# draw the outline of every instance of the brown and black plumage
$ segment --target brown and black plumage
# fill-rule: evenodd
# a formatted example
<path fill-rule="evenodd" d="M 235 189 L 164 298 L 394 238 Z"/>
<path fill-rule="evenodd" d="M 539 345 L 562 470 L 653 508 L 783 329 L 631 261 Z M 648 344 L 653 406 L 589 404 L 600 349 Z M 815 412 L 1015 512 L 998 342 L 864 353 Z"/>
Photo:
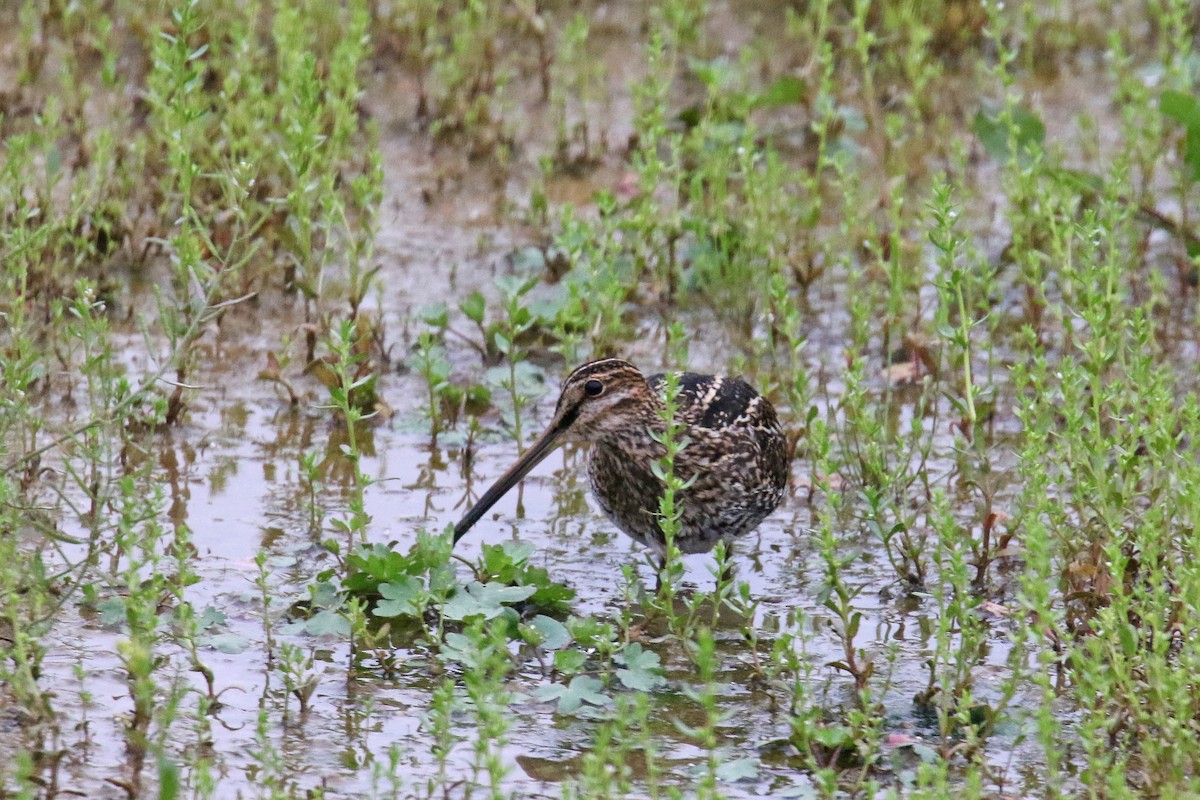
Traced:
<path fill-rule="evenodd" d="M 486 491 L 455 527 L 455 543 L 510 489 L 562 442 L 589 444 L 588 471 L 592 491 L 603 512 L 627 535 L 662 554 L 665 546 L 658 513 L 663 483 L 652 471 L 665 452 L 655 437 L 663 435 L 664 375 L 645 376 L 628 361 L 610 358 L 583 364 L 566 378 L 550 426 L 519 460 Z M 687 443 L 674 462 L 676 475 L 691 482 L 678 498 L 682 525 L 674 543 L 684 553 L 705 553 L 721 540 L 729 541 L 753 530 L 781 502 L 789 475 L 786 440 L 772 405 L 741 379 L 681 373 L 676 407 Z"/>

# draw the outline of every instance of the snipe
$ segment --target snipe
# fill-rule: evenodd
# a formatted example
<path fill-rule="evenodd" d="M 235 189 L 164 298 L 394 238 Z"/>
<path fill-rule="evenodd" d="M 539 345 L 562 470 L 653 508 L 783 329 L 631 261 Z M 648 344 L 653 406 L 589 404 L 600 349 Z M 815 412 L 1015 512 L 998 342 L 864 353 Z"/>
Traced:
<path fill-rule="evenodd" d="M 566 378 L 550 426 L 522 457 L 487 490 L 454 528 L 455 543 L 507 492 L 561 443 L 572 441 L 589 444 L 588 471 L 592 492 L 604 512 L 624 533 L 662 555 L 665 547 L 657 513 L 663 484 L 652 470 L 665 451 L 652 435 L 661 435 L 665 428 L 662 418 L 664 375 L 645 376 L 629 362 L 612 357 L 583 364 Z M 676 457 L 675 474 L 692 482 L 678 500 L 682 518 L 675 544 L 683 553 L 701 553 L 751 531 L 781 503 L 788 477 L 787 445 L 772 405 L 741 379 L 684 373 L 679 376 L 678 417 L 684 424 L 687 444 Z"/>

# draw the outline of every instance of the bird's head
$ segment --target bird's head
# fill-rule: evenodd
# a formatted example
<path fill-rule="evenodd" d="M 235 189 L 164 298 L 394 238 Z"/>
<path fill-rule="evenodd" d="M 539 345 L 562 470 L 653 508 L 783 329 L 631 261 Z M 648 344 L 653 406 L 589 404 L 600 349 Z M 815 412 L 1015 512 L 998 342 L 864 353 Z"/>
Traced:
<path fill-rule="evenodd" d="M 591 442 L 628 432 L 644 433 L 657 417 L 658 398 L 641 372 L 629 362 L 614 357 L 584 364 L 571 373 L 564 382 L 550 427 L 562 441 Z"/>
<path fill-rule="evenodd" d="M 548 428 L 517 462 L 488 489 L 455 527 L 454 542 L 458 541 L 495 503 L 563 442 L 595 442 L 625 434 L 644 435 L 657 419 L 658 400 L 642 373 L 630 363 L 621 359 L 609 358 L 586 363 L 573 371 L 564 382 L 553 418 Z"/>

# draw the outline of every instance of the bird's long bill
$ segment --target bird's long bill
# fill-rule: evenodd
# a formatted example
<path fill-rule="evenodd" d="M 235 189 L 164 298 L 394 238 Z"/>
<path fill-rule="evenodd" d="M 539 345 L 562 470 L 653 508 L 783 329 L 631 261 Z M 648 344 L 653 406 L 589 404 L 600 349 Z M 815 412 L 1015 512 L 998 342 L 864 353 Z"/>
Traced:
<path fill-rule="evenodd" d="M 515 485 L 519 482 L 539 463 L 552 452 L 557 444 L 563 428 L 556 424 L 552 424 L 512 467 L 499 478 L 480 498 L 455 526 L 453 542 L 457 543 L 488 510 Z"/>

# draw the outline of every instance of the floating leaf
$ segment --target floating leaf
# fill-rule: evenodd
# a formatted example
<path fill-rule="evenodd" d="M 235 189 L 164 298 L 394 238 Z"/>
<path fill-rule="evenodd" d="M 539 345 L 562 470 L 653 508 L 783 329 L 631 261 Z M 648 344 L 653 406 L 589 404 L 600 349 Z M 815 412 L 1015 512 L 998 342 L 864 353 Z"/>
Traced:
<path fill-rule="evenodd" d="M 200 645 L 211 648 L 226 654 L 238 654 L 247 650 L 250 645 L 250 641 L 246 636 L 230 632 L 201 636 L 198 640 Z"/>
<path fill-rule="evenodd" d="M 575 590 L 557 583 L 550 583 L 544 586 L 539 586 L 530 598 L 530 603 L 540 609 L 555 613 L 565 614 L 571 610 L 570 602 L 577 596 Z"/>
<path fill-rule="evenodd" d="M 529 624 L 541 635 L 542 641 L 539 646 L 545 650 L 558 650 L 566 646 L 571 640 L 570 634 L 565 626 L 560 622 L 548 616 L 538 615 L 531 620 Z"/>
<path fill-rule="evenodd" d="M 625 664 L 625 668 L 616 670 L 617 677 L 626 688 L 641 691 L 650 691 L 665 683 L 658 653 L 644 649 L 640 643 L 634 642 L 626 647 L 622 653 L 615 658 Z"/>
<path fill-rule="evenodd" d="M 348 558 L 352 574 L 342 583 L 342 588 L 353 594 L 372 596 L 379 593 L 381 584 L 401 581 L 406 576 L 427 576 L 430 593 L 441 594 L 456 586 L 453 569 L 449 563 L 450 543 L 447 536 L 420 531 L 414 546 L 407 552 L 395 551 L 390 545 L 378 544 L 357 547 Z"/>
<path fill-rule="evenodd" d="M 412 561 L 406 554 L 396 551 L 385 545 L 377 544 L 357 548 L 348 559 L 352 571 L 350 576 L 342 583 L 344 588 L 353 593 L 371 594 L 377 592 L 380 584 L 398 579 L 403 576 L 414 572 Z"/>
<path fill-rule="evenodd" d="M 533 544 L 517 541 L 508 541 L 500 545 L 483 545 L 482 573 L 493 581 L 503 584 L 532 587 L 534 590 L 529 598 L 529 603 L 544 611 L 564 614 L 570 611 L 570 602 L 575 596 L 574 590 L 552 581 L 544 568 L 527 564 L 528 558 L 534 551 Z"/>
<path fill-rule="evenodd" d="M 442 612 L 447 619 L 459 621 L 478 616 L 488 619 L 495 618 L 506 610 L 505 604 L 519 602 L 526 599 L 537 590 L 533 586 L 508 586 L 494 582 L 486 584 L 472 582 L 452 597 L 444 604 Z"/>
<path fill-rule="evenodd" d="M 350 624 L 346 617 L 332 609 L 325 609 L 318 612 L 303 623 L 303 631 L 313 636 L 334 635 L 341 637 L 348 636 L 350 632 Z"/>
<path fill-rule="evenodd" d="M 529 397 L 538 397 L 546 391 L 546 378 L 543 370 L 529 361 L 521 361 L 512 367 L 516 374 L 516 389 L 519 394 Z M 490 368 L 485 372 L 484 380 L 486 385 L 503 389 L 506 394 L 511 391 L 510 366 L 503 365 Z"/>
<path fill-rule="evenodd" d="M 439 650 L 440 657 L 446 660 L 457 662 L 468 668 L 474 668 L 478 666 L 478 649 L 471 638 L 461 633 L 452 632 L 446 634 Z"/>
<path fill-rule="evenodd" d="M 579 674 L 566 685 L 555 683 L 542 686 L 534 693 L 537 699 L 545 701 L 558 700 L 558 713 L 573 714 L 581 710 L 585 703 L 595 707 L 605 706 L 611 703 L 611 698 L 604 694 L 602 681 L 594 677 Z"/>
<path fill-rule="evenodd" d="M 506 540 L 499 545 L 500 549 L 511 559 L 512 563 L 519 565 L 525 564 L 536 549 L 532 543 L 522 541 Z"/>
<path fill-rule="evenodd" d="M 729 761 L 724 761 L 717 766 L 716 776 L 719 781 L 730 782 L 741 780 L 754 779 L 758 778 L 759 759 L 752 757 L 748 757 Z"/>
<path fill-rule="evenodd" d="M 228 621 L 225 613 L 211 606 L 205 608 L 196 622 L 198 630 L 204 630 L 210 627 L 224 625 Z"/>
<path fill-rule="evenodd" d="M 919 743 L 914 743 L 909 747 L 916 756 L 923 762 L 929 764 L 934 764 L 941 760 L 937 752 L 932 748 L 927 745 Z"/>
<path fill-rule="evenodd" d="M 102 624 L 106 626 L 118 626 L 126 623 L 126 609 L 125 598 L 118 596 L 112 596 L 98 602 L 96 606 Z"/>
<path fill-rule="evenodd" d="M 483 545 L 482 552 L 482 560 L 483 569 L 497 580 L 508 583 L 514 582 L 534 549 L 534 545 L 524 542 L 510 540 L 498 545 Z"/>
<path fill-rule="evenodd" d="M 539 273 L 545 270 L 546 266 L 545 254 L 541 248 L 533 246 L 528 246 L 513 251 L 509 257 L 515 272 L 524 274 Z"/>
<path fill-rule="evenodd" d="M 554 654 L 554 665 L 557 672 L 567 675 L 572 675 L 579 672 L 583 667 L 586 662 L 586 654 L 580 650 L 574 649 L 560 650 Z"/>
<path fill-rule="evenodd" d="M 402 615 L 417 616 L 423 612 L 427 595 L 423 581 L 419 578 L 407 575 L 400 575 L 393 581 L 379 585 L 379 591 L 383 598 L 374 606 L 373 615 L 381 617 L 394 617 Z"/>

